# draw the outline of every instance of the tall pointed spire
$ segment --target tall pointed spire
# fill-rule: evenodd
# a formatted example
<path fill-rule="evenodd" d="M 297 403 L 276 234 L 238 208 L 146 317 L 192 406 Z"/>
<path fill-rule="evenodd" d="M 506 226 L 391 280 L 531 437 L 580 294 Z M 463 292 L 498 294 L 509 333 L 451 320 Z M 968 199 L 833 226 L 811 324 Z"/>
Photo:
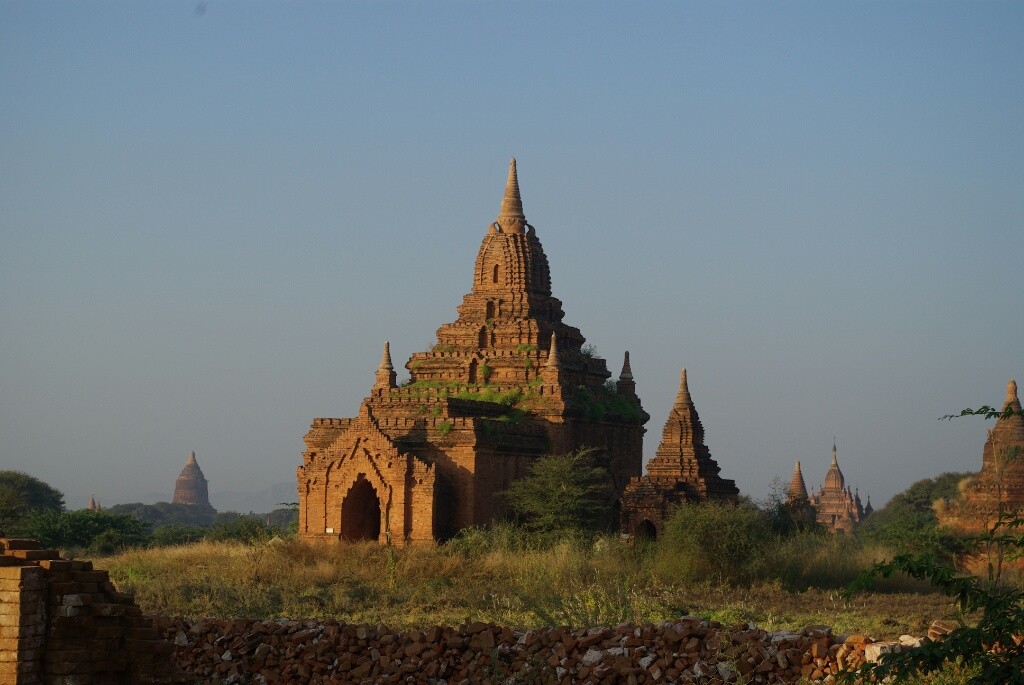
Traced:
<path fill-rule="evenodd" d="M 618 394 L 623 395 L 635 396 L 635 385 L 633 376 L 631 371 L 629 351 L 625 351 L 623 365 L 616 386 Z"/>
<path fill-rule="evenodd" d="M 390 353 L 389 342 L 385 340 L 380 364 L 375 376 L 375 387 L 380 388 L 392 388 L 396 387 L 396 373 L 394 370 Z"/>
<path fill-rule="evenodd" d="M 831 465 L 837 467 L 838 467 L 837 454 L 837 450 L 835 438 L 834 439 L 832 451 L 832 460 Z"/>
<path fill-rule="evenodd" d="M 631 372 L 630 359 L 630 354 L 628 350 L 624 352 L 624 360 L 621 372 L 620 373 L 620 379 L 627 380 L 633 380 L 633 376 Z"/>
<path fill-rule="evenodd" d="M 798 459 L 795 463 L 793 474 L 788 491 L 787 501 L 791 504 L 806 503 L 809 499 L 805 482 L 802 473 L 800 461 Z"/>
<path fill-rule="evenodd" d="M 506 187 L 497 221 L 505 233 L 521 233 L 526 224 L 518 181 L 516 161 L 513 157 L 510 164 Z"/>
<path fill-rule="evenodd" d="M 187 465 L 196 465 L 197 463 L 196 456 L 194 450 L 189 452 L 190 453 L 189 457 L 187 461 Z"/>

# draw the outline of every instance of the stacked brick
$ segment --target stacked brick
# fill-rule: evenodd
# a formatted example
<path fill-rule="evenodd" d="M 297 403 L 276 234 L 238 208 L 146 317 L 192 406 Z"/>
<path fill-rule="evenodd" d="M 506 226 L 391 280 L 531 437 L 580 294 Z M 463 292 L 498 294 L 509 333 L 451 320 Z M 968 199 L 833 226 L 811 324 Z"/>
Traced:
<path fill-rule="evenodd" d="M 63 560 L 57 551 L 40 549 L 35 541 L 0 538 L 0 682 L 18 685 L 111 685 L 176 683 L 170 659 L 173 646 L 162 639 L 151 619 L 144 617 L 129 595 L 117 592 L 105 571 L 93 569 L 91 562 Z"/>
<path fill-rule="evenodd" d="M 175 664 L 199 683 L 387 683 L 410 682 L 464 684 L 483 682 L 552 683 L 790 683 L 802 678 L 817 682 L 862 665 L 870 639 L 863 636 L 836 637 L 828 628 L 813 625 L 799 632 L 770 633 L 751 625 L 724 626 L 690 616 L 655 625 L 605 627 L 577 629 L 555 628 L 521 631 L 479 622 L 455 628 L 434 627 L 422 630 L 394 631 L 380 627 L 329 622 L 157 619 L 167 639 L 176 643 Z"/>

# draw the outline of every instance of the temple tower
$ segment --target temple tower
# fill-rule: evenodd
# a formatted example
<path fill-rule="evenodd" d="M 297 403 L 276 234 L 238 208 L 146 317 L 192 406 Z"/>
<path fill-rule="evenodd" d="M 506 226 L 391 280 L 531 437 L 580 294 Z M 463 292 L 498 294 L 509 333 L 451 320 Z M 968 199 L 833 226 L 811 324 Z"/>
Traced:
<path fill-rule="evenodd" d="M 859 498 L 859 494 L 855 496 L 847 484 L 838 462 L 836 445 L 834 440 L 831 463 L 825 478 L 824 484 L 817 493 L 810 498 L 811 505 L 815 508 L 817 521 L 833 532 L 850 533 L 856 525 L 864 518 L 865 514 Z"/>
<path fill-rule="evenodd" d="M 207 507 L 211 507 L 208 495 L 208 484 L 196 460 L 195 452 L 191 451 L 185 466 L 182 470 L 176 481 L 172 503 L 177 504 L 186 504 Z"/>
<path fill-rule="evenodd" d="M 734 481 L 719 477 L 720 468 L 704 442 L 704 429 L 690 394 L 685 367 L 681 372 L 680 385 L 676 399 L 664 427 L 662 439 L 654 458 L 647 463 L 647 476 L 632 479 L 624 492 L 621 522 L 621 529 L 626 533 L 653 535 L 660 533 L 673 508 L 684 502 L 712 500 L 737 503 L 739 493 Z"/>
<path fill-rule="evenodd" d="M 794 466 L 794 470 L 788 490 L 787 497 L 787 502 L 791 505 L 806 505 L 809 501 L 808 493 L 801 469 L 801 465 L 798 459 Z"/>

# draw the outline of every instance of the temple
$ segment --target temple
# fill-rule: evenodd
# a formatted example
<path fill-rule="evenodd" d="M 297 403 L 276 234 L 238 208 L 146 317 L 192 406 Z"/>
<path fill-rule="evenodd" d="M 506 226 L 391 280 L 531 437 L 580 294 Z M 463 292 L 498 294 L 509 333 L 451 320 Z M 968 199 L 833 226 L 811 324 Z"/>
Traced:
<path fill-rule="evenodd" d="M 787 503 L 792 506 L 801 506 L 809 504 L 809 497 L 802 471 L 800 461 L 796 460 L 794 470 L 787 493 Z"/>
<path fill-rule="evenodd" d="M 834 441 L 832 452 L 832 460 L 824 481 L 824 485 L 819 488 L 818 492 L 810 497 L 810 505 L 815 508 L 817 521 L 832 532 L 843 533 L 851 533 L 855 527 L 870 511 L 865 511 L 857 492 L 852 491 L 846 482 L 838 463 L 836 445 Z"/>
<path fill-rule="evenodd" d="M 197 462 L 195 452 L 192 450 L 185 466 L 176 480 L 172 502 L 176 504 L 186 504 L 212 508 L 208 494 L 208 483 Z"/>
<path fill-rule="evenodd" d="M 654 458 L 647 463 L 647 476 L 633 478 L 626 487 L 622 499 L 620 530 L 624 533 L 654 538 L 663 531 L 664 524 L 675 508 L 684 503 L 710 500 L 737 503 L 739 493 L 734 481 L 719 477 L 720 469 L 704 442 L 704 430 L 689 391 L 686 369 L 681 372 L 680 388 L 663 430 L 662 440 Z"/>
<path fill-rule="evenodd" d="M 1000 512 L 1009 513 L 1024 508 L 1024 418 L 1015 380 L 1011 379 L 1008 383 L 1001 414 L 993 427 L 989 431 L 983 448 L 981 472 L 959 483 L 960 496 L 937 514 L 941 524 L 972 532 L 983 532 L 991 529 L 998 520 Z"/>
<path fill-rule="evenodd" d="M 409 382 L 399 387 L 387 342 L 368 397 L 363 400 L 355 418 L 315 418 L 304 440 L 306 447 L 297 474 L 299 497 L 299 537 L 306 540 L 374 540 L 401 543 L 450 539 L 459 529 L 492 521 L 507 511 L 503 495 L 512 481 L 525 475 L 538 456 L 590 447 L 611 475 L 610 499 L 614 504 L 630 479 L 641 474 L 643 426 L 649 418 L 636 394 L 627 356 L 617 383 L 612 383 L 605 361 L 592 353 L 579 329 L 565 323 L 561 303 L 552 293 L 548 261 L 534 227 L 526 221 L 513 158 L 498 216 L 487 228 L 476 258 L 470 292 L 464 296 L 455 321 L 439 327 L 435 346 L 408 359 Z"/>

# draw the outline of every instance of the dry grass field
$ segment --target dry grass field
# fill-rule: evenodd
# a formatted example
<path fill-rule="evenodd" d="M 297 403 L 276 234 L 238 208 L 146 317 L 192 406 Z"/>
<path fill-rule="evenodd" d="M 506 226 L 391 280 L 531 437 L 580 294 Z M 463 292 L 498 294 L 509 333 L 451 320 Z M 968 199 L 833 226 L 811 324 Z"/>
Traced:
<path fill-rule="evenodd" d="M 631 547 L 609 537 L 587 542 L 569 539 L 537 547 L 498 540 L 492 534 L 436 546 L 388 547 L 371 543 L 313 546 L 286 539 L 251 545 L 235 542 L 207 542 L 127 552 L 94 560 L 98 567 L 108 569 L 119 589 L 133 592 L 144 611 L 195 617 L 320 618 L 403 627 L 460 624 L 468 620 L 489 621 L 512 627 L 547 625 L 586 626 L 654 622 L 690 613 L 730 624 L 752 622 L 770 631 L 824 623 L 840 633 L 863 632 L 879 639 L 923 633 L 931 621 L 954 613 L 947 597 L 905 580 L 893 579 L 881 591 L 844 598 L 840 590 L 862 568 L 885 555 L 885 550 L 857 545 L 850 541 L 817 537 L 814 544 L 778 549 L 776 559 L 760 560 L 761 576 L 738 584 L 714 577 L 697 563 L 649 546 Z"/>

